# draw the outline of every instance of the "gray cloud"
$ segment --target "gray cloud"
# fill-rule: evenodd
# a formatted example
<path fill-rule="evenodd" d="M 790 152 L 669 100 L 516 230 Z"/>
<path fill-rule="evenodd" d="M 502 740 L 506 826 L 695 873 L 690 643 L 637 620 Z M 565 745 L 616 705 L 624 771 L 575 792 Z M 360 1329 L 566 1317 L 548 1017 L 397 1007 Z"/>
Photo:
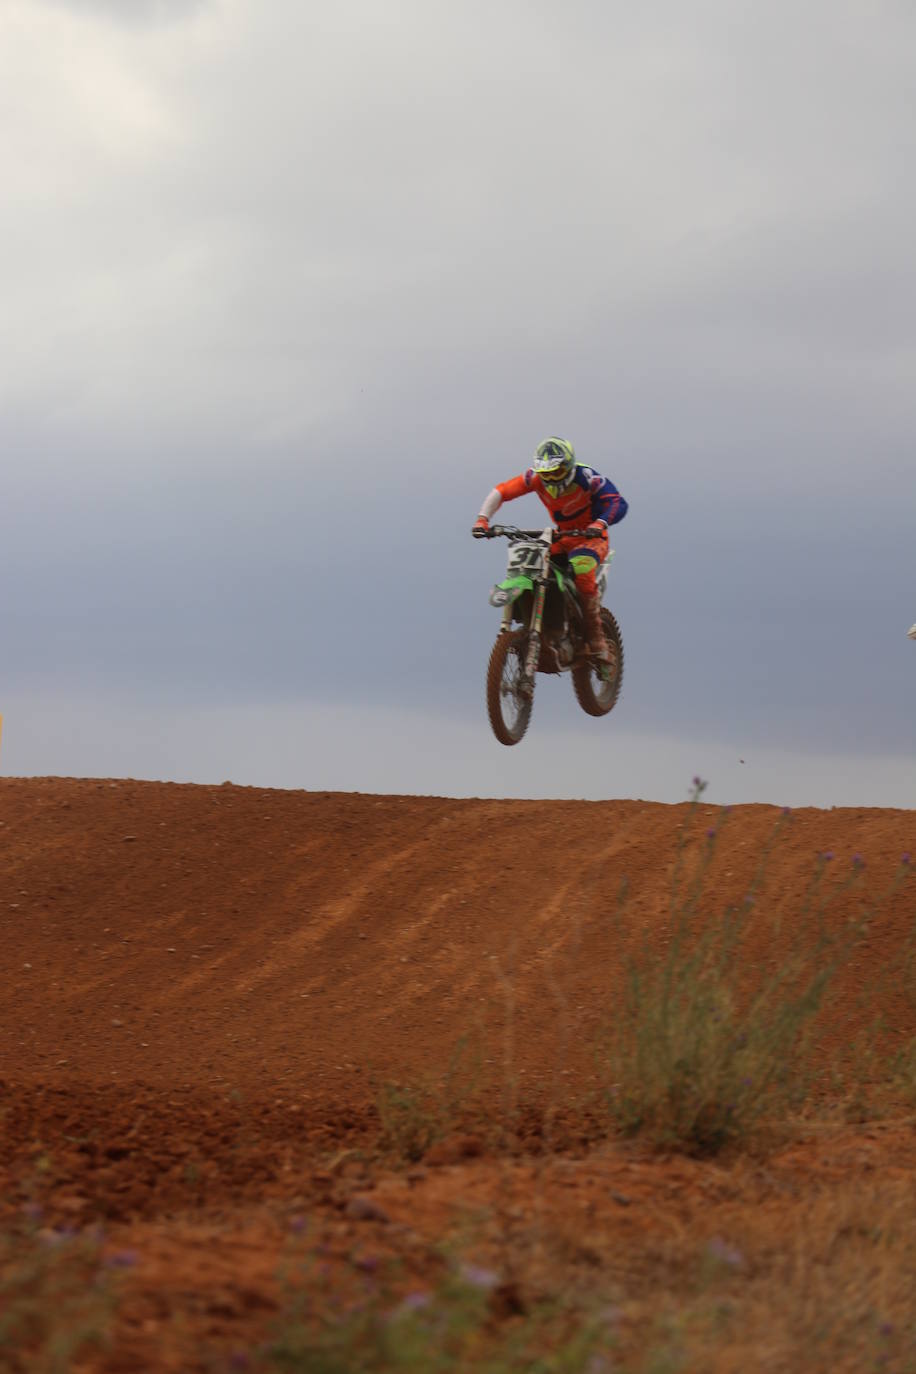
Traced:
<path fill-rule="evenodd" d="M 180 12 L 190 24 L 86 24 L 76 12 L 128 6 L 17 5 L 0 20 L 0 73 L 11 114 L 0 136 L 11 174 L 0 188 L 3 225 L 0 441 L 9 456 L 0 513 L 6 687 L 111 683 L 129 700 L 387 702 L 480 719 L 480 675 L 495 623 L 484 598 L 500 554 L 471 544 L 465 531 L 488 487 L 522 468 L 542 432 L 566 432 L 630 497 L 612 593 L 627 643 L 627 684 L 617 729 L 843 752 L 913 752 L 911 647 L 901 636 L 916 614 L 911 545 L 916 199 L 908 178 L 916 86 L 916 19 L 896 2 L 657 5 L 407 2 L 394 9 L 359 0 L 327 5 L 226 3 L 128 8 L 135 20 Z M 537 523 L 532 501 L 506 513 Z"/>
<path fill-rule="evenodd" d="M 100 17 L 119 24 L 132 25 L 168 24 L 191 16 L 212 2 L 212 0 L 38 0 L 49 8 L 69 11 L 80 17 Z"/>

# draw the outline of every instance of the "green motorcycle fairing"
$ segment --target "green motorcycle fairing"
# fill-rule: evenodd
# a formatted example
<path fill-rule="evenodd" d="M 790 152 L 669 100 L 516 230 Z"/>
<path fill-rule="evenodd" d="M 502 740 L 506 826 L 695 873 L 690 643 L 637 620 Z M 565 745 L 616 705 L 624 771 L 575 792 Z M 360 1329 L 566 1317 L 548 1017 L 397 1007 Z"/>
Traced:
<path fill-rule="evenodd" d="M 489 599 L 491 605 L 500 608 L 517 600 L 524 592 L 533 590 L 534 584 L 532 578 L 522 575 L 517 575 L 508 578 L 493 587 Z M 564 575 L 560 569 L 553 566 L 552 570 L 560 590 L 564 591 L 565 583 Z"/>
<path fill-rule="evenodd" d="M 533 590 L 533 580 L 524 576 L 514 576 L 493 587 L 489 597 L 490 604 L 496 607 L 503 607 L 515 601 L 526 591 Z"/>

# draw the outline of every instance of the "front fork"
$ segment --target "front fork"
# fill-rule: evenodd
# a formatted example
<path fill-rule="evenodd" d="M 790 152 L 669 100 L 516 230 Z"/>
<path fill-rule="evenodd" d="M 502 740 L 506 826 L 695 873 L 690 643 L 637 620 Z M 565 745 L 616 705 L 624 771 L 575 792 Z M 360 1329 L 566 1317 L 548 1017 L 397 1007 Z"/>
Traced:
<path fill-rule="evenodd" d="M 547 588 L 545 582 L 539 582 L 536 587 L 529 634 L 525 665 L 525 684 L 529 691 L 533 691 L 534 680 L 540 655 L 540 649 L 542 622 Z"/>

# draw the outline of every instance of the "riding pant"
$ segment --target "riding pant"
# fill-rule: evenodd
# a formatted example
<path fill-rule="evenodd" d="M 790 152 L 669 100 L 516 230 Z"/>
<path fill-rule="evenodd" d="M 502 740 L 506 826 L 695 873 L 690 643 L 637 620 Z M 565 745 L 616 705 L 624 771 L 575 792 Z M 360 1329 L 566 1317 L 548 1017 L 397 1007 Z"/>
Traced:
<path fill-rule="evenodd" d="M 555 554 L 562 552 L 567 555 L 570 568 L 575 577 L 578 590 L 587 597 L 597 595 L 597 585 L 596 574 L 609 551 L 609 540 L 606 532 L 602 537 L 587 539 L 575 536 L 561 538 L 552 544 L 550 553 Z"/>

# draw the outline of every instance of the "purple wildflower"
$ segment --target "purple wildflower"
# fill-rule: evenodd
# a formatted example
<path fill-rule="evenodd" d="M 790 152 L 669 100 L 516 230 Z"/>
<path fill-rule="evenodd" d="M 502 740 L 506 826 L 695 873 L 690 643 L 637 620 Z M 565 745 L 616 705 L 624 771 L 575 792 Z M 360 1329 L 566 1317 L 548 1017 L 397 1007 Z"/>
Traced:
<path fill-rule="evenodd" d="M 707 838 L 711 840 L 715 838 L 717 832 L 714 827 L 709 827 L 706 832 Z"/>
<path fill-rule="evenodd" d="M 71 1227 L 64 1227 L 40 1232 L 40 1235 L 43 1242 L 50 1247 L 56 1247 L 65 1243 L 73 1239 L 77 1233 L 75 1228 Z"/>
<path fill-rule="evenodd" d="M 732 1268 L 739 1268 L 744 1262 L 744 1258 L 741 1252 L 737 1248 L 725 1241 L 720 1237 L 715 1237 L 707 1243 L 707 1253 L 714 1259 Z"/>
<path fill-rule="evenodd" d="M 911 861 L 911 854 L 908 850 L 901 855 L 901 859 L 900 861 L 902 865 L 906 866 L 910 865 Z"/>
<path fill-rule="evenodd" d="M 788 806 L 781 807 L 781 814 L 784 818 L 790 816 L 792 812 L 792 808 Z"/>
<path fill-rule="evenodd" d="M 476 1288 L 488 1291 L 498 1287 L 500 1280 L 498 1274 L 491 1270 L 471 1264 L 462 1264 L 460 1272 L 465 1282 Z"/>
<path fill-rule="evenodd" d="M 106 1267 L 120 1269 L 124 1269 L 133 1268 L 138 1262 L 139 1257 L 136 1251 L 128 1249 L 113 1252 L 106 1256 L 104 1262 Z"/>
<path fill-rule="evenodd" d="M 430 1293 L 423 1291 L 415 1291 L 407 1294 L 393 1314 L 395 1317 L 407 1315 L 423 1310 L 431 1303 Z"/>
<path fill-rule="evenodd" d="M 831 862 L 834 858 L 834 854 L 832 850 L 822 851 L 821 857 L 823 862 Z"/>
<path fill-rule="evenodd" d="M 289 1222 L 289 1228 L 295 1234 L 301 1234 L 307 1229 L 308 1223 L 308 1218 L 298 1215 L 291 1218 Z"/>
<path fill-rule="evenodd" d="M 853 867 L 858 869 L 865 866 L 865 862 L 863 856 L 858 852 L 853 855 L 851 861 Z"/>

